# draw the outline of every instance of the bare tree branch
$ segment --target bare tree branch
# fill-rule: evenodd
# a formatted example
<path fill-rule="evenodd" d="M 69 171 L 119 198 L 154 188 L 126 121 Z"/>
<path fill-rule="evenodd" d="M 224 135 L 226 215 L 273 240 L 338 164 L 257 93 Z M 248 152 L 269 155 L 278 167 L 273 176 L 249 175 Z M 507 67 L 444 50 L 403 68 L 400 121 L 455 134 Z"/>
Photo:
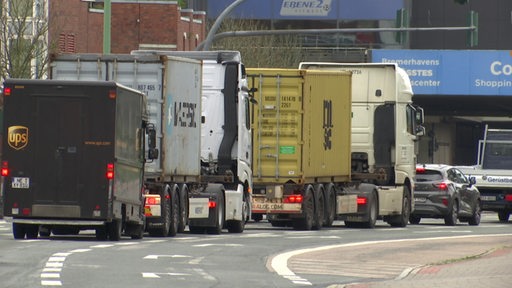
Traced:
<path fill-rule="evenodd" d="M 223 39 L 215 42 L 213 46 L 213 50 L 239 50 L 244 57 L 244 64 L 248 67 L 268 67 L 297 68 L 302 58 L 301 40 L 295 35 L 270 35 L 266 36 L 240 37 Z M 269 29 L 256 21 L 230 19 L 226 19 L 220 29 L 220 31 L 263 30 Z"/>
<path fill-rule="evenodd" d="M 3 0 L 0 5 L 0 79 L 13 78 L 43 78 L 46 73 L 46 68 L 48 64 L 48 47 L 47 34 L 48 32 L 47 9 L 48 0 Z"/>

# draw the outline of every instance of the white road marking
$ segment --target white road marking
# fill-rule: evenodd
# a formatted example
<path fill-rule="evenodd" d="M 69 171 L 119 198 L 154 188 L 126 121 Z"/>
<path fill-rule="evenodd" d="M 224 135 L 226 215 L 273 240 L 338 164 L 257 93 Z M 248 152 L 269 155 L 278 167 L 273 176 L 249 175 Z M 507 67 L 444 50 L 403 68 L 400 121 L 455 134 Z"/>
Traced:
<path fill-rule="evenodd" d="M 191 276 L 191 274 L 181 273 L 160 273 L 146 272 L 142 272 L 142 277 L 145 278 L 161 278 L 160 275 L 173 276 Z"/>
<path fill-rule="evenodd" d="M 155 260 L 159 258 L 166 258 L 164 257 L 171 258 L 190 258 L 193 256 L 183 255 L 148 255 L 143 258 L 144 259 Z"/>
<path fill-rule="evenodd" d="M 235 247 L 240 247 L 245 245 L 239 244 L 219 244 L 207 243 L 205 244 L 197 244 L 192 246 L 197 247 L 203 247 L 218 246 Z"/>
<path fill-rule="evenodd" d="M 53 256 L 49 258 L 48 262 L 61 262 L 65 261 L 66 257 L 57 257 Z"/>
<path fill-rule="evenodd" d="M 92 250 L 93 249 L 76 249 L 69 252 L 72 253 L 79 253 L 88 252 Z"/>
<path fill-rule="evenodd" d="M 100 244 L 98 245 L 90 246 L 90 248 L 109 248 L 115 246 L 112 244 Z"/>
<path fill-rule="evenodd" d="M 485 236 L 486 237 L 494 237 L 512 236 L 512 234 L 489 234 L 485 235 L 471 235 L 457 236 L 435 237 L 412 239 L 381 240 L 377 241 L 367 241 L 343 244 L 330 245 L 313 248 L 301 249 L 287 252 L 274 256 L 271 260 L 271 267 L 276 273 L 284 278 L 291 280 L 295 284 L 310 285 L 308 281 L 298 276 L 288 268 L 287 264 L 289 259 L 294 256 L 305 253 L 312 252 L 321 251 L 329 249 L 347 247 L 351 247 L 375 244 L 404 242 L 415 241 L 438 240 L 460 238 L 472 238 Z"/>
<path fill-rule="evenodd" d="M 41 285 L 46 286 L 62 286 L 62 282 L 57 280 L 41 280 Z"/>
<path fill-rule="evenodd" d="M 40 277 L 43 278 L 60 278 L 60 274 L 58 273 L 41 273 Z"/>

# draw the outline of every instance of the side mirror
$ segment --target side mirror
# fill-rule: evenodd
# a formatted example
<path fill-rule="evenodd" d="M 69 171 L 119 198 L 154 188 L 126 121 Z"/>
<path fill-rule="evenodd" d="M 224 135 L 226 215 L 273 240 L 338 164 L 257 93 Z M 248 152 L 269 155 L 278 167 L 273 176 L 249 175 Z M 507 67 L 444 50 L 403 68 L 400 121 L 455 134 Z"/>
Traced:
<path fill-rule="evenodd" d="M 416 136 L 424 136 L 426 132 L 426 130 L 424 126 L 417 126 L 416 129 Z"/>
<path fill-rule="evenodd" d="M 157 159 L 159 156 L 159 151 L 156 147 L 156 131 L 154 125 L 148 125 L 147 129 L 148 141 L 148 159 L 153 160 L 153 159 Z"/>

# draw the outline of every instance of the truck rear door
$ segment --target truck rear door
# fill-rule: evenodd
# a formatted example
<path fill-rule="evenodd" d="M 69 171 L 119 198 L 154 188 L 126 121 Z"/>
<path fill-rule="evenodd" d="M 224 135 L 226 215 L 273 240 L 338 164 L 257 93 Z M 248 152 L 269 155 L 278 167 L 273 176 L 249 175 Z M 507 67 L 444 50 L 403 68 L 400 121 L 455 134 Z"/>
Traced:
<path fill-rule="evenodd" d="M 35 167 L 32 181 L 38 185 L 34 187 L 35 202 L 61 204 L 78 204 L 80 189 L 83 189 L 81 182 L 83 171 L 83 152 L 84 134 L 83 111 L 84 99 L 56 97 L 36 97 L 36 127 L 34 131 L 34 163 L 40 167 Z"/>

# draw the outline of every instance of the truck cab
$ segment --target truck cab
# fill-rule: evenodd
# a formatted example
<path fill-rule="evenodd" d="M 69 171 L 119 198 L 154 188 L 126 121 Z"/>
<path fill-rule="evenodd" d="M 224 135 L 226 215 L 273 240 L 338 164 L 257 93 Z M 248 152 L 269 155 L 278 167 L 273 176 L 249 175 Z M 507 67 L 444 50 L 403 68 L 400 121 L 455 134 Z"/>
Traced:
<path fill-rule="evenodd" d="M 380 217 L 394 226 L 404 226 L 408 220 L 408 213 L 414 209 L 414 181 L 419 137 L 425 133 L 425 129 L 422 125 L 424 116 L 423 109 L 412 103 L 413 90 L 407 73 L 396 64 L 388 63 L 348 63 L 304 62 L 299 65 L 300 69 L 339 70 L 352 72 L 352 179 L 374 184 L 380 187 L 378 196 Z"/>
<path fill-rule="evenodd" d="M 486 124 L 483 137 L 479 142 L 477 160 L 477 164 L 472 166 L 458 166 L 459 169 L 469 176 L 475 177 L 476 181 L 475 185 L 480 191 L 483 211 L 493 211 L 498 213 L 498 217 L 501 222 L 507 222 L 512 212 L 512 130 L 508 129 L 492 129 Z"/>

